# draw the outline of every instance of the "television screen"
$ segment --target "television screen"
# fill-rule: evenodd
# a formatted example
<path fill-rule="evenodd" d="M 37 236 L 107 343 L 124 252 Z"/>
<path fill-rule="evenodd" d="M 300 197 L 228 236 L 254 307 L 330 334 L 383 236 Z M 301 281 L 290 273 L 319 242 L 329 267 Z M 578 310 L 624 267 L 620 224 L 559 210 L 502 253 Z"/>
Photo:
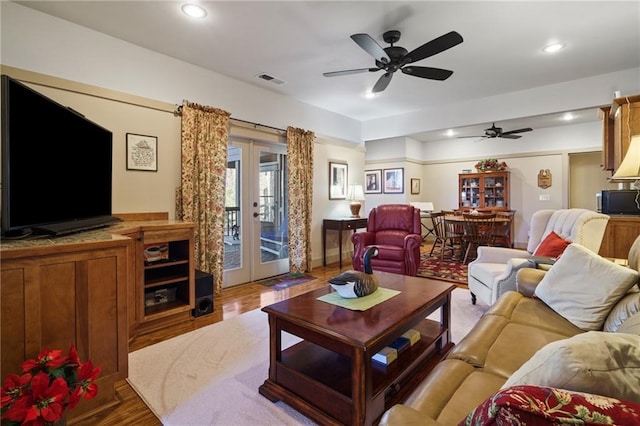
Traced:
<path fill-rule="evenodd" d="M 87 119 L 77 112 L 54 101 L 10 77 L 2 75 L 2 231 L 4 236 L 23 235 L 31 232 L 53 234 L 63 234 L 105 225 L 117 219 L 111 217 L 112 189 L 112 132 Z"/>

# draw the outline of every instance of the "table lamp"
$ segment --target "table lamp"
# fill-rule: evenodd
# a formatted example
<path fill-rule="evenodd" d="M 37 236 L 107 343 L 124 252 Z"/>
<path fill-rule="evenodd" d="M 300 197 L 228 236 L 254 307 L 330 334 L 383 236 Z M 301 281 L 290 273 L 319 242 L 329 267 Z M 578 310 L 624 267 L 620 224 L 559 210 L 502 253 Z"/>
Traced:
<path fill-rule="evenodd" d="M 634 185 L 638 192 L 635 201 L 638 208 L 640 211 L 640 134 L 632 136 L 630 145 L 622 162 L 610 180 L 631 180 L 635 181 Z"/>
<path fill-rule="evenodd" d="M 362 185 L 349 185 L 347 196 L 347 200 L 351 200 L 350 207 L 351 213 L 353 218 L 360 218 L 359 213 L 361 206 L 361 201 L 365 200 L 363 189 Z"/>

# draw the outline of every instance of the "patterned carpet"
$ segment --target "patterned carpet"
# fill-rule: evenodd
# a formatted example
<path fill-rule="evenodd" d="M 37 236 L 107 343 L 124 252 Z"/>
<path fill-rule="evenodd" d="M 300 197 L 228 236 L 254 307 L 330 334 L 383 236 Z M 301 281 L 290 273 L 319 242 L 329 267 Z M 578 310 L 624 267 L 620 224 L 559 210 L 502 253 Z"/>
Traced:
<path fill-rule="evenodd" d="M 433 255 L 429 257 L 429 252 L 431 249 L 431 244 L 425 244 L 421 246 L 421 259 L 417 274 L 418 276 L 445 281 L 452 282 L 466 289 L 468 280 L 467 265 L 463 265 L 460 261 L 445 257 L 443 261 L 440 261 L 440 254 L 438 250 L 434 250 Z"/>

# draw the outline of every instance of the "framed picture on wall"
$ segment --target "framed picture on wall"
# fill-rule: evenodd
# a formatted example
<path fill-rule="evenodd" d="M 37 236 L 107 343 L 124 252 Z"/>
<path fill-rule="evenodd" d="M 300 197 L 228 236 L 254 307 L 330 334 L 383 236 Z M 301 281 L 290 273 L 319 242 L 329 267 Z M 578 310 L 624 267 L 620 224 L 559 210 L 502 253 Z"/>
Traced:
<path fill-rule="evenodd" d="M 382 178 L 382 169 L 376 170 L 365 170 L 365 176 L 364 180 L 365 184 L 364 193 L 382 193 L 382 184 L 381 186 Z"/>
<path fill-rule="evenodd" d="M 131 133 L 126 133 L 126 151 L 127 155 L 126 162 L 126 166 L 127 170 L 132 170 L 153 171 L 157 172 L 158 168 L 157 161 L 157 141 L 158 137 L 135 134 Z"/>
<path fill-rule="evenodd" d="M 420 192 L 420 179 L 416 178 L 412 178 L 410 181 L 411 185 L 411 194 L 419 194 Z"/>
<path fill-rule="evenodd" d="M 337 162 L 329 162 L 329 199 L 342 200 L 346 199 L 347 191 L 347 177 L 348 167 L 347 163 Z"/>
<path fill-rule="evenodd" d="M 383 183 L 384 193 L 398 193 L 396 194 L 404 193 L 404 168 L 395 168 L 393 169 L 384 169 L 383 172 L 384 185 Z"/>

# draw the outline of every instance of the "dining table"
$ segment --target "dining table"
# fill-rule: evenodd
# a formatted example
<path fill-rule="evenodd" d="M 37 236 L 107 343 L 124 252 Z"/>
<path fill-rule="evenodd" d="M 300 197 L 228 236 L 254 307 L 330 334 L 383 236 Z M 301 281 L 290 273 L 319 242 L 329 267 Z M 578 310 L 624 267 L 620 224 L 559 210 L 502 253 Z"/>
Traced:
<path fill-rule="evenodd" d="M 458 256 L 455 255 L 455 249 L 453 257 L 463 259 L 466 248 L 464 242 L 464 225 L 465 219 L 462 214 L 448 214 L 444 216 L 445 228 L 451 233 L 448 237 L 460 240 L 460 252 Z M 511 222 L 511 218 L 500 216 L 496 216 L 493 220 L 497 223 L 506 223 Z M 478 213 L 477 215 L 478 219 L 483 217 L 483 213 Z"/>

